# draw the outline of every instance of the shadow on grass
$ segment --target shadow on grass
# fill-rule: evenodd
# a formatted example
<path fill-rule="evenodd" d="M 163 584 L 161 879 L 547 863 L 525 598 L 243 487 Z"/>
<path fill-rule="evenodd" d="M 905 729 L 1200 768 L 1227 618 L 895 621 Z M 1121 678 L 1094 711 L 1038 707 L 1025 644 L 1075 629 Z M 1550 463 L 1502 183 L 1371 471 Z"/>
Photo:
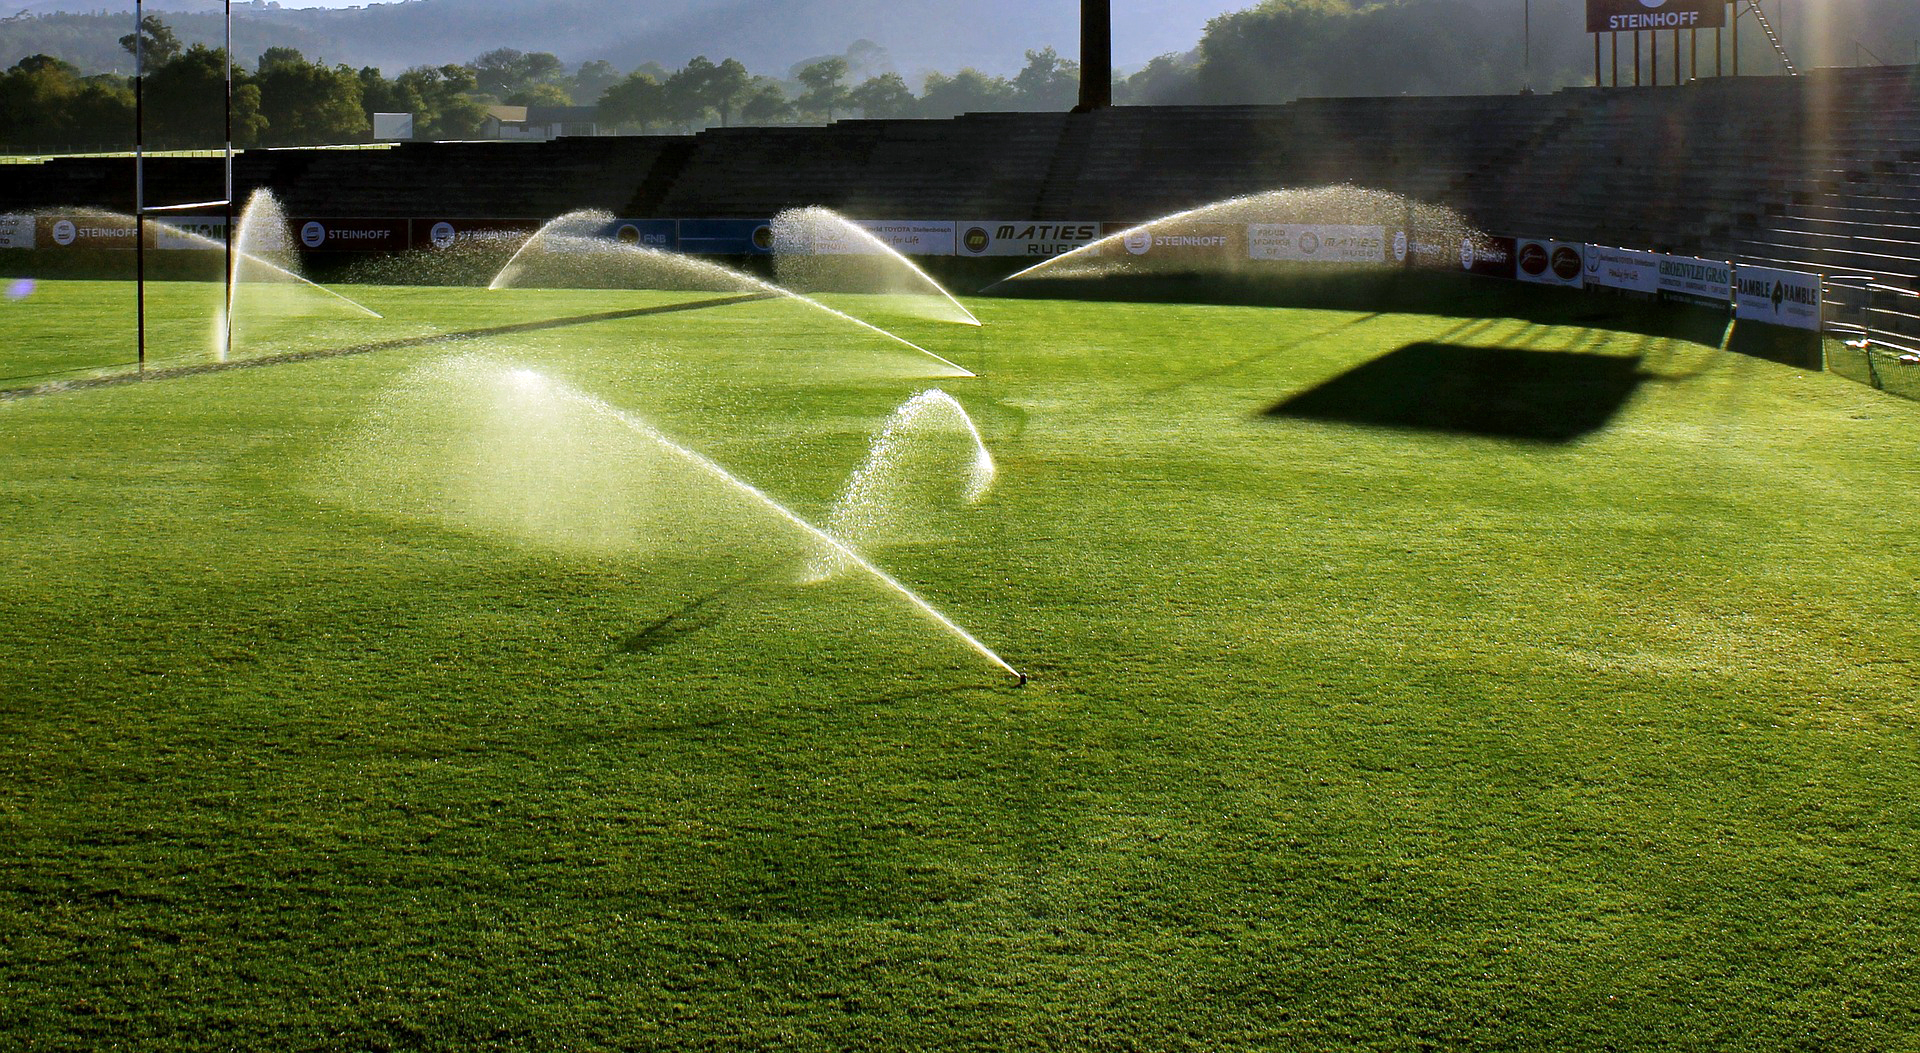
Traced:
<path fill-rule="evenodd" d="M 1511 318 L 1551 325 L 1579 326 L 1722 346 L 1729 324 L 1727 312 L 1678 303 L 1511 282 L 1449 272 L 1358 268 L 1339 270 L 1280 270 L 1257 274 L 1181 274 L 1067 279 L 1027 278 L 992 286 L 990 295 L 1015 298 L 1309 308 L 1391 313 L 1414 313 L 1463 318 Z"/>
<path fill-rule="evenodd" d="M 355 355 L 422 347 L 647 316 L 698 310 L 769 299 L 776 294 L 757 292 L 704 300 L 563 317 L 446 333 L 438 333 L 330 348 L 261 355 L 230 361 L 141 370 L 98 377 L 44 383 L 36 386 L 0 390 L 0 400 L 247 369 Z"/>
<path fill-rule="evenodd" d="M 1477 347 L 1423 342 L 1408 345 L 1270 407 L 1265 415 L 1555 443 L 1567 443 L 1605 427 L 1647 378 L 1637 358 L 1572 352 L 1545 352 L 1503 347 Z"/>

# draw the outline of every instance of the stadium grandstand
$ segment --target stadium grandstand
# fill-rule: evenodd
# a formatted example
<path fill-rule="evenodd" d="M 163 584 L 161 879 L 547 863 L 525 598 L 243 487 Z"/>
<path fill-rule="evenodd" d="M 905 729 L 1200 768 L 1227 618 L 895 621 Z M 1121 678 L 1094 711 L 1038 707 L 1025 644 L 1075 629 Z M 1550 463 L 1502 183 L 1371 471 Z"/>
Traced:
<path fill-rule="evenodd" d="M 540 142 L 405 143 L 391 148 L 250 150 L 236 163 L 237 192 L 271 187 L 290 215 L 538 221 L 586 207 L 634 218 L 765 218 L 791 206 L 822 205 L 862 218 L 991 217 L 1005 221 L 1130 223 L 1252 191 L 1336 183 L 1390 190 L 1453 207 L 1490 232 L 1692 254 L 1741 264 L 1798 269 L 1895 290 L 1920 289 L 1920 66 L 1815 69 L 1798 76 L 1715 78 L 1667 87 L 1577 88 L 1536 95 L 1308 99 L 1272 106 L 1101 107 L 1077 113 L 975 113 L 951 119 L 844 120 L 817 128 L 722 128 L 690 136 L 577 137 Z M 78 207 L 130 210 L 133 183 L 127 158 L 64 158 L 0 167 L 0 213 Z M 219 182 L 219 158 L 148 159 L 148 194 L 157 199 L 191 200 Z M 1920 336 L 1920 311 L 1898 307 L 1884 324 L 1891 330 Z"/>

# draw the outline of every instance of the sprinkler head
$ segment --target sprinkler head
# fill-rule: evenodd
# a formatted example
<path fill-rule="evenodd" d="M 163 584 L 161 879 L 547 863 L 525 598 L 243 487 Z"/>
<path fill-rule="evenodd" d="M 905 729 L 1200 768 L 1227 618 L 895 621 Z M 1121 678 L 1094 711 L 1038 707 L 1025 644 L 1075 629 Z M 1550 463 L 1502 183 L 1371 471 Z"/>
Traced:
<path fill-rule="evenodd" d="M 1024 687 L 1028 681 L 1027 675 L 1023 673 L 1016 673 L 1017 681 L 1015 686 L 1018 688 Z"/>

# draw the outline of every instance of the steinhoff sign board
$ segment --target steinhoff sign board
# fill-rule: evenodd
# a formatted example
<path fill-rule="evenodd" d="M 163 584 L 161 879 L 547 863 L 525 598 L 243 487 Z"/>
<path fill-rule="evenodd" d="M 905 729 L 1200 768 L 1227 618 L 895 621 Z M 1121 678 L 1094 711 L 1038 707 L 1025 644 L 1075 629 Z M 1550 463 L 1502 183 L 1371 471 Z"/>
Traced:
<path fill-rule="evenodd" d="M 1587 31 L 1591 33 L 1716 28 L 1725 26 L 1726 0 L 1587 0 Z"/>

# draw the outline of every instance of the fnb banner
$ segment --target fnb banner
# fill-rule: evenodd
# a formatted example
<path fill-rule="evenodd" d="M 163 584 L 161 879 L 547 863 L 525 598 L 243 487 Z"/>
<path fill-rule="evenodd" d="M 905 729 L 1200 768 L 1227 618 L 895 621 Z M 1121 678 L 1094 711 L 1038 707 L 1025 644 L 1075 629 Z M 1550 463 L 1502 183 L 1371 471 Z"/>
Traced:
<path fill-rule="evenodd" d="M 1651 294 L 1657 293 L 1659 277 L 1658 270 L 1659 256 L 1651 252 L 1589 244 L 1584 247 L 1584 283 L 1590 287 L 1604 287 Z"/>
<path fill-rule="evenodd" d="M 1818 331 L 1821 326 L 1821 277 L 1817 274 L 1742 266 L 1735 269 L 1735 317 L 1739 319 Z"/>
<path fill-rule="evenodd" d="M 680 220 L 678 224 L 679 251 L 691 254 L 722 255 L 766 255 L 774 249 L 774 236 L 770 220 L 738 219 L 702 219 L 698 220 Z"/>
<path fill-rule="evenodd" d="M 1658 289 L 1667 297 L 1697 301 L 1724 309 L 1731 299 L 1731 268 L 1728 263 L 1687 256 L 1667 255 L 1661 257 L 1658 264 Z"/>
<path fill-rule="evenodd" d="M 972 221 L 956 223 L 955 255 L 969 257 L 1012 256 L 1040 258 L 1056 256 L 1093 243 L 1102 237 L 1101 223 L 1093 222 Z"/>
<path fill-rule="evenodd" d="M 1516 246 L 1516 277 L 1521 281 L 1541 284 L 1582 287 L 1585 263 L 1583 245 L 1542 239 L 1518 239 Z"/>
<path fill-rule="evenodd" d="M 1714 28 L 1724 26 L 1727 0 L 1587 0 L 1587 29 L 1589 33 Z"/>
<path fill-rule="evenodd" d="M 1389 243 L 1384 226 L 1312 224 L 1250 224 L 1247 229 L 1249 259 L 1298 262 L 1359 263 L 1385 263 Z M 1395 244 L 1396 258 L 1405 259 L 1407 242 L 1403 231 Z"/>

